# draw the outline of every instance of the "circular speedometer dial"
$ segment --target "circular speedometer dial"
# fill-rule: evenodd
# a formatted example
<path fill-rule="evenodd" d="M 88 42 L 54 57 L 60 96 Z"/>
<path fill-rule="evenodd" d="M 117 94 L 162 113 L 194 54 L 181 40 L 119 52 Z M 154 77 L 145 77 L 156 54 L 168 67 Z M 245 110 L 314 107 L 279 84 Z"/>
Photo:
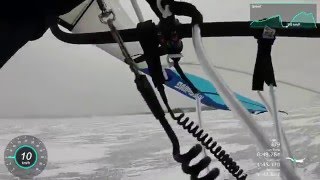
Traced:
<path fill-rule="evenodd" d="M 4 158 L 5 164 L 8 169 L 13 175 L 22 179 L 30 179 L 40 174 L 45 168 L 47 164 L 47 158 L 48 160 L 47 151 L 45 145 L 38 138 L 31 136 L 27 135 L 23 135 L 15 138 L 9 142 L 5 150 L 4 154 Z"/>

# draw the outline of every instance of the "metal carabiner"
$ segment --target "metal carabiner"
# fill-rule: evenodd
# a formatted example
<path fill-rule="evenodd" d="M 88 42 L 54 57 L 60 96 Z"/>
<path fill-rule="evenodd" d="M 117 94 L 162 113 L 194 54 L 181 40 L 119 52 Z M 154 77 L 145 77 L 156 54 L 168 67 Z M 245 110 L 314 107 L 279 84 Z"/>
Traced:
<path fill-rule="evenodd" d="M 97 0 L 97 3 L 101 11 L 101 14 L 98 15 L 100 22 L 104 24 L 108 24 L 108 19 L 112 19 L 110 20 L 114 21 L 116 20 L 116 18 L 115 14 L 112 9 L 108 9 L 106 3 L 105 4 L 104 0 Z M 110 18 L 110 16 L 111 15 L 114 17 Z"/>
<path fill-rule="evenodd" d="M 116 17 L 112 9 L 110 9 L 106 11 L 101 13 L 101 14 L 98 15 L 100 22 L 104 24 L 108 24 L 108 19 L 112 19 L 110 20 L 115 21 L 116 19 Z M 110 15 L 112 15 L 112 18 L 110 18 Z"/>

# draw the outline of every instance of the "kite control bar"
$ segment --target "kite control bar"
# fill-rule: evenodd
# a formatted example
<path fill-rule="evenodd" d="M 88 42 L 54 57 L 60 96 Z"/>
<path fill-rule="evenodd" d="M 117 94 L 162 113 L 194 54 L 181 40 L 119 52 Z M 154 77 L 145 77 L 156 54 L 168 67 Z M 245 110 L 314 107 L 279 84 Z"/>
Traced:
<path fill-rule="evenodd" d="M 263 33 L 263 29 L 256 29 L 250 27 L 251 22 L 249 21 L 247 22 L 210 22 L 201 24 L 200 27 L 202 31 L 202 37 L 232 37 L 239 36 L 241 37 L 252 36 L 252 37 L 261 35 Z M 50 28 L 53 34 L 60 40 L 67 43 L 76 44 L 103 44 L 116 43 L 112 36 L 110 32 L 104 32 L 82 33 L 68 33 L 61 30 L 58 25 L 59 21 Z M 317 28 L 311 29 L 276 29 L 276 36 L 281 37 L 287 37 L 310 38 L 320 38 L 320 24 L 316 23 Z M 123 37 L 123 42 L 134 42 L 139 41 L 137 29 L 133 28 L 131 29 L 119 30 L 119 34 Z M 176 27 L 177 31 L 182 38 L 192 38 L 192 24 L 181 24 Z"/>

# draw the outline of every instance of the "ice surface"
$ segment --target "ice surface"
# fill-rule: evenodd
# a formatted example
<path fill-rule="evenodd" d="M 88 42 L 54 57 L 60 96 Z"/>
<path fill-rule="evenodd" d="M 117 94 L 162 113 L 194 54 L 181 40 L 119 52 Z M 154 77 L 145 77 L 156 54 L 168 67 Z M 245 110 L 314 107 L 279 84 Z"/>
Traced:
<path fill-rule="evenodd" d="M 10 140 L 17 136 L 25 134 L 33 135 L 41 139 L 45 144 L 48 150 L 49 162 L 44 172 L 36 179 L 53 180 L 59 179 L 64 180 L 84 179 L 107 180 L 188 180 L 188 176 L 182 173 L 180 165 L 173 160 L 171 145 L 160 125 L 151 115 L 137 115 L 133 116 L 102 117 L 63 119 L 0 119 L 0 157 L 3 157 L 4 148 Z M 203 112 L 204 127 L 208 132 L 238 163 L 249 175 L 248 180 L 277 180 L 277 177 L 266 177 L 262 175 L 267 171 L 257 168 L 257 162 L 261 162 L 256 155 L 258 150 L 253 139 L 247 129 L 243 128 L 238 120 L 233 119 L 231 112 L 219 111 Z M 306 158 L 305 163 L 298 165 L 297 170 L 304 180 L 315 180 L 320 179 L 319 151 L 320 137 L 320 107 L 293 111 L 286 115 L 282 115 L 284 128 L 287 133 L 288 139 L 291 144 L 293 153 L 297 159 Z M 173 121 L 170 121 L 180 140 L 182 152 L 185 152 L 197 142 Z M 272 122 L 267 114 L 256 116 L 258 122 L 267 133 L 271 134 Z M 217 180 L 233 179 L 215 158 L 210 155 L 213 160 L 211 168 L 218 167 L 222 173 Z M 12 179 L 11 175 L 7 170 L 2 160 L 0 162 L 0 180 Z M 189 113 L 190 118 L 195 119 L 196 114 Z"/>

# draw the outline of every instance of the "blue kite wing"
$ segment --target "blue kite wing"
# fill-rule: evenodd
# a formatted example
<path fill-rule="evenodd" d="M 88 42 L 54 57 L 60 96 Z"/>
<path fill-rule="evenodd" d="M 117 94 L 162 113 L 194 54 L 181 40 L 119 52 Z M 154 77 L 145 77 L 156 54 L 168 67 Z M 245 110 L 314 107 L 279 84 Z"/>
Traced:
<path fill-rule="evenodd" d="M 187 77 L 194 85 L 199 91 L 203 92 L 200 97 L 201 99 L 201 103 L 213 108 L 225 110 L 229 110 L 229 109 L 223 100 L 218 93 L 216 89 L 212 84 L 212 83 L 205 79 L 195 75 L 187 73 L 184 73 Z M 192 91 L 190 87 L 184 82 L 177 72 L 166 68 L 165 70 L 168 76 L 168 81 L 166 81 L 166 86 L 167 86 L 190 98 L 195 99 L 195 95 Z M 236 94 L 236 96 L 238 99 L 247 110 L 252 113 L 262 113 L 267 111 L 264 105 L 258 102 L 252 100 L 243 96 Z M 149 75 L 149 72 L 147 68 L 146 69 L 142 69 L 142 73 L 143 72 Z"/>

